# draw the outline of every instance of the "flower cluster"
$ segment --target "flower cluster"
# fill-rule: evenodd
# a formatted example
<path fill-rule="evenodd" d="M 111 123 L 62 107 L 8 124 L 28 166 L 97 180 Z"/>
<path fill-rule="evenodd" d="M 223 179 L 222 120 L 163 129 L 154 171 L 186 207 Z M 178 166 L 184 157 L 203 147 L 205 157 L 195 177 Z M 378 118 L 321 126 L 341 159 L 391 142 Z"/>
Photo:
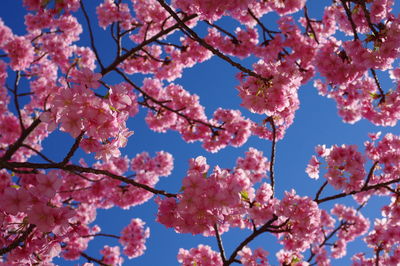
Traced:
<path fill-rule="evenodd" d="M 144 229 L 144 222 L 137 218 L 131 220 L 130 224 L 122 230 L 120 240 L 119 238 L 120 243 L 124 246 L 123 252 L 131 259 L 142 255 L 146 249 L 145 243 L 146 239 L 150 237 L 150 232 L 149 228 Z"/>
<path fill-rule="evenodd" d="M 353 241 L 357 237 L 364 234 L 368 231 L 369 227 L 369 221 L 362 214 L 358 212 L 353 208 L 349 207 L 339 204 L 335 204 L 335 205 L 331 212 L 341 220 L 342 226 L 338 233 L 338 239 L 335 244 L 332 248 L 332 258 L 340 258 L 346 255 L 346 249 L 347 243 Z"/>
<path fill-rule="evenodd" d="M 216 252 L 212 250 L 209 246 L 202 245 L 200 244 L 197 248 L 193 248 L 189 250 L 181 249 L 183 248 L 180 249 L 177 257 L 178 261 L 178 262 L 182 264 L 182 266 L 187 266 L 198 265 L 211 266 L 213 265 L 218 266 L 223 265 L 222 262 L 220 255 Z"/>

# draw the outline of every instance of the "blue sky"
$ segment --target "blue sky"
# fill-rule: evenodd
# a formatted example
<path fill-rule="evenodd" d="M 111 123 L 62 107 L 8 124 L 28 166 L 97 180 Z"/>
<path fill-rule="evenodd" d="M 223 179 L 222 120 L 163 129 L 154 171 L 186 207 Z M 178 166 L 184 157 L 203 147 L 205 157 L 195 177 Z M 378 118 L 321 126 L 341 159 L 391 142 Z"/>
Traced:
<path fill-rule="evenodd" d="M 279 199 L 284 192 L 293 188 L 302 196 L 307 195 L 313 197 L 324 180 L 312 180 L 305 174 L 305 169 L 316 145 L 323 144 L 330 146 L 334 144 L 355 144 L 362 150 L 363 142 L 368 139 L 367 133 L 379 131 L 400 134 L 399 127 L 387 128 L 377 127 L 364 120 L 352 125 L 342 123 L 337 111 L 334 101 L 320 96 L 310 82 L 299 90 L 300 108 L 297 112 L 294 124 L 288 129 L 284 139 L 278 142 L 277 148 L 275 172 L 276 178 L 276 194 Z M 181 186 L 181 181 L 188 167 L 188 159 L 201 155 L 205 156 L 212 167 L 218 165 L 225 169 L 235 165 L 237 157 L 242 156 L 249 147 L 255 147 L 269 156 L 271 143 L 253 137 L 244 145 L 239 148 L 228 147 L 215 154 L 208 153 L 201 148 L 201 143 L 186 144 L 176 132 L 161 134 L 150 131 L 144 122 L 146 110 L 141 108 L 140 113 L 128 122 L 129 127 L 136 132 L 129 140 L 129 144 L 122 152 L 131 158 L 143 151 L 148 151 L 151 155 L 160 150 L 169 151 L 174 157 L 174 170 L 171 176 L 164 178 L 157 184 L 157 188 L 177 193 Z M 127 211 L 116 208 L 109 210 L 99 210 L 96 222 L 104 233 L 119 234 L 122 229 L 133 218 L 139 217 L 150 227 L 151 236 L 147 243 L 146 253 L 137 259 L 129 260 L 125 258 L 125 265 L 177 265 L 176 256 L 180 247 L 189 249 L 201 243 L 210 245 L 217 251 L 216 239 L 177 233 L 155 222 L 157 209 L 155 202 L 151 200 L 147 203 Z M 173 82 L 183 86 L 187 90 L 200 96 L 200 101 L 209 116 L 219 107 L 236 109 L 240 109 L 244 115 L 252 117 L 260 122 L 263 117 L 254 116 L 239 106 L 241 101 L 235 88 L 239 84 L 234 77 L 238 71 L 216 57 L 192 68 L 185 70 L 183 77 Z M 24 34 L 23 20 L 24 10 L 21 6 L 21 1 L 9 0 L 2 0 L 0 11 L 1 19 L 17 34 Z M 70 146 L 73 140 L 69 135 L 61 132 L 56 132 L 44 141 L 44 153 L 53 158 L 62 158 L 64 153 Z M 266 235 L 258 238 L 251 246 L 255 248 L 262 247 L 270 252 L 269 260 L 274 264 L 276 252 L 280 248 L 274 236 Z M 101 56 L 108 64 L 115 53 L 108 54 L 111 37 L 97 26 L 95 35 Z M 234 229 L 222 236 L 228 255 L 250 232 Z M 87 253 L 94 257 L 100 258 L 99 250 L 106 244 L 111 246 L 118 245 L 117 240 L 99 237 L 92 241 Z M 381 199 L 377 203 L 370 202 L 362 211 L 364 215 L 370 217 L 370 221 L 379 214 Z M 322 16 L 316 11 L 330 1 L 311 0 L 307 2 L 311 15 Z M 358 241 L 349 245 L 348 253 L 363 251 L 370 252 L 362 242 Z M 392 83 L 383 75 L 381 79 L 385 91 L 394 87 Z M 96 1 L 85 1 L 88 11 L 93 15 Z M 75 265 L 86 260 L 67 262 L 57 259 L 56 263 L 62 265 Z M 80 151 L 74 158 L 75 163 L 82 156 L 89 161 L 94 161 Z M 79 44 L 88 46 L 88 40 L 86 35 Z M 343 265 L 343 260 L 333 261 L 333 265 Z M 82 19 L 82 13 L 77 15 L 86 30 L 86 25 Z M 231 21 L 224 19 L 222 23 L 232 27 Z M 353 204 L 353 200 L 340 200 L 341 203 Z M 107 79 L 111 82 L 117 82 L 111 74 Z M 325 203 L 319 207 L 328 208 L 333 204 Z M 140 84 L 143 77 L 139 76 L 134 79 Z M 398 2 L 395 10 L 398 15 L 399 7 Z M 329 188 L 325 195 L 333 193 Z M 247 60 L 244 64 L 249 64 L 252 60 Z"/>

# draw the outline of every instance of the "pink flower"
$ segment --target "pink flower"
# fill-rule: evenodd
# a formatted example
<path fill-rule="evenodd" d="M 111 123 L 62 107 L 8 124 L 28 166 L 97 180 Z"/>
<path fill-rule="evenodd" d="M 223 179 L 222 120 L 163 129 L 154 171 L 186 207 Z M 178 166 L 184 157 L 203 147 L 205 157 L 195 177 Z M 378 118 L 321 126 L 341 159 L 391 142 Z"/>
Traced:
<path fill-rule="evenodd" d="M 49 199 L 53 197 L 61 186 L 62 185 L 62 181 L 53 170 L 47 174 L 40 174 L 36 175 L 37 184 L 36 187 L 43 197 L 44 196 Z"/>
<path fill-rule="evenodd" d="M 26 211 L 30 204 L 30 200 L 31 198 L 29 193 L 23 188 L 18 189 L 12 188 L 6 188 L 4 191 L 3 195 L 1 196 L 2 200 L 0 202 L 0 208 L 9 213 L 15 215 L 19 212 L 26 212 Z"/>
<path fill-rule="evenodd" d="M 20 70 L 24 70 L 29 67 L 34 58 L 34 51 L 33 47 L 28 39 L 24 37 L 20 36 L 21 37 L 15 37 L 11 40 L 4 46 L 4 50 L 7 52 L 9 57 L 10 57 L 11 61 L 10 65 L 15 71 Z"/>
<path fill-rule="evenodd" d="M 120 266 L 122 265 L 124 260 L 123 259 L 120 254 L 120 250 L 118 246 L 112 247 L 105 245 L 103 249 L 100 252 L 103 256 L 102 262 L 108 265 L 113 265 Z"/>
<path fill-rule="evenodd" d="M 74 72 L 73 79 L 73 81 L 87 87 L 88 88 L 97 89 L 100 85 L 99 81 L 97 80 L 100 80 L 102 76 L 100 73 L 95 73 L 90 70 L 90 69 L 85 67 L 79 71 Z"/>
<path fill-rule="evenodd" d="M 240 260 L 243 265 L 248 266 L 266 266 L 270 265 L 268 262 L 267 258 L 268 252 L 264 250 L 261 248 L 256 249 L 253 254 L 252 250 L 249 248 L 245 246 L 246 247 L 243 247 L 241 251 L 238 252 L 238 255 L 241 256 Z"/>
<path fill-rule="evenodd" d="M 149 228 L 144 229 L 145 224 L 142 220 L 138 219 L 132 219 L 130 224 L 122 230 L 120 239 L 120 243 L 124 246 L 123 252 L 130 258 L 134 258 L 142 255 L 146 249 L 145 243 L 147 238 L 149 238 L 150 234 Z"/>
<path fill-rule="evenodd" d="M 316 157 L 317 156 L 312 156 L 308 165 L 306 169 L 306 172 L 309 176 L 310 177 L 314 179 L 318 179 L 319 177 L 319 167 L 320 163 Z"/>
<path fill-rule="evenodd" d="M 36 204 L 32 206 L 32 207 L 28 212 L 28 217 L 29 221 L 31 224 L 35 224 L 40 231 L 45 232 L 51 232 L 55 226 L 55 222 L 54 217 L 55 210 L 51 207 L 44 204 Z"/>
<path fill-rule="evenodd" d="M 222 266 L 223 264 L 219 253 L 212 250 L 209 246 L 203 245 L 200 244 L 197 248 L 193 248 L 189 250 L 186 250 L 181 248 L 177 256 L 178 262 L 183 266 L 192 266 L 193 264 L 205 266 Z"/>

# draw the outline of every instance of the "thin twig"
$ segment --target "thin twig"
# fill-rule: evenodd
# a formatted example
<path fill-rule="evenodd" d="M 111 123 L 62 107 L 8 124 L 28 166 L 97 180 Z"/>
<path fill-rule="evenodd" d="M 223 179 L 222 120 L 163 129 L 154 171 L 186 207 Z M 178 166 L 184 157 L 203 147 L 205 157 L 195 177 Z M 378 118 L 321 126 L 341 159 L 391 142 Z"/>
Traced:
<path fill-rule="evenodd" d="M 105 263 L 98 259 L 94 258 L 83 252 L 80 253 L 82 257 L 86 258 L 88 261 L 89 262 L 95 262 L 100 265 L 105 266 L 112 266 L 110 265 Z"/>
<path fill-rule="evenodd" d="M 373 175 L 375 169 L 379 162 L 380 161 L 376 161 L 370 169 L 369 173 L 368 174 L 367 178 L 363 187 L 361 188 L 363 189 L 368 186 L 368 184 Z"/>
<path fill-rule="evenodd" d="M 322 186 L 321 186 L 316 194 L 315 199 L 314 197 L 314 201 L 318 201 L 320 195 L 325 187 L 327 186 L 328 182 L 329 181 L 325 181 Z"/>
<path fill-rule="evenodd" d="M 140 50 L 147 45 L 155 41 L 159 38 L 165 35 L 166 35 L 176 29 L 181 25 L 177 23 L 166 29 L 161 31 L 145 41 L 144 41 L 137 46 L 133 48 L 126 53 L 116 58 L 113 63 L 106 67 L 100 72 L 103 76 L 115 69 L 122 62 Z M 186 22 L 193 19 L 194 18 L 198 16 L 196 15 L 191 15 L 183 19 L 183 21 Z"/>
<path fill-rule="evenodd" d="M 274 197 L 275 189 L 274 167 L 275 162 L 276 146 L 276 127 L 274 121 L 272 117 L 268 117 L 266 121 L 270 123 L 272 128 L 272 138 L 271 153 L 270 158 L 271 156 L 270 163 L 270 167 L 269 172 L 271 184 L 272 192 L 271 198 L 273 198 Z"/>
<path fill-rule="evenodd" d="M 22 131 L 21 135 L 15 143 L 11 145 L 1 159 L 5 161 L 10 160 L 12 155 L 19 149 L 24 141 L 29 135 L 41 122 L 42 121 L 38 118 L 34 120 L 29 127 Z"/>
<path fill-rule="evenodd" d="M 338 227 L 333 230 L 328 236 L 325 236 L 323 242 L 318 246 L 320 247 L 324 247 L 322 246 L 327 245 L 327 241 L 333 237 L 343 226 L 347 224 L 345 221 L 341 221 Z M 310 256 L 307 260 L 307 262 L 311 262 L 311 261 L 316 254 L 311 251 L 311 255 Z"/>
<path fill-rule="evenodd" d="M 309 29 L 310 29 L 312 34 L 313 34 L 314 39 L 318 45 L 319 43 L 318 38 L 316 33 L 311 23 L 312 22 L 309 17 L 308 14 L 308 10 L 306 6 L 304 6 L 304 13 L 307 23 L 307 25 L 306 32 L 308 28 Z"/>
<path fill-rule="evenodd" d="M 376 37 L 380 36 L 379 35 L 379 33 L 375 28 L 371 20 L 370 15 L 370 14 L 367 8 L 364 0 L 363 1 L 359 1 L 360 6 L 361 5 L 365 16 L 368 24 L 370 28 Z"/>
<path fill-rule="evenodd" d="M 367 186 L 363 188 L 360 190 L 355 191 L 351 191 L 347 193 L 341 193 L 331 196 L 326 197 L 321 199 L 316 200 L 317 204 L 318 204 L 332 200 L 345 197 L 347 196 L 356 194 L 368 191 L 370 190 L 382 188 L 387 186 L 388 185 L 400 182 L 400 178 L 399 178 L 397 179 L 396 179 L 382 183 L 380 183 L 373 185 Z"/>
<path fill-rule="evenodd" d="M 234 61 L 230 58 L 222 53 L 197 35 L 197 33 L 187 26 L 171 8 L 171 7 L 162 0 L 157 0 L 158 3 L 177 21 L 181 28 L 185 30 L 186 31 L 188 35 L 192 36 L 198 43 L 210 51 L 214 54 L 238 69 L 243 72 L 251 76 L 264 81 L 266 83 L 267 83 L 273 78 L 269 77 L 267 78 L 263 77 L 257 73 L 254 72 L 238 63 Z"/>
<path fill-rule="evenodd" d="M 160 101 L 149 95 L 145 92 L 128 78 L 123 72 L 117 69 L 115 71 L 121 75 L 125 80 L 127 82 L 137 90 L 141 93 L 143 94 L 146 99 L 149 99 L 156 104 L 165 109 L 176 114 L 181 117 L 187 120 L 189 124 L 198 123 L 206 126 L 212 129 L 224 130 L 225 129 L 221 126 L 216 126 L 201 120 L 190 118 L 180 112 L 182 110 L 176 110 L 171 108 L 164 104 L 164 102 Z"/>
<path fill-rule="evenodd" d="M 73 145 L 70 149 L 69 151 L 61 163 L 62 164 L 64 165 L 67 164 L 74 154 L 75 152 L 79 147 L 79 145 L 85 133 L 85 131 L 81 131 L 81 132 L 75 140 L 74 144 Z"/>
<path fill-rule="evenodd" d="M 80 0 L 80 2 L 81 8 L 87 23 L 91 45 L 92 48 L 100 67 L 102 71 L 104 69 L 104 65 L 102 63 L 98 52 L 96 48 L 94 38 L 92 29 L 89 17 L 85 9 L 83 2 L 83 0 Z"/>
<path fill-rule="evenodd" d="M 273 39 L 274 39 L 274 36 L 271 34 L 276 34 L 281 32 L 275 31 L 273 31 L 266 28 L 265 26 L 257 17 L 252 11 L 249 7 L 248 10 L 247 8 L 249 14 L 257 23 L 261 28 L 263 30 L 263 34 L 266 33 L 267 33 L 270 38 Z M 266 38 L 264 34 L 264 42 L 266 42 Z"/>
<path fill-rule="evenodd" d="M 218 246 L 220 251 L 220 255 L 223 262 L 224 264 L 226 261 L 225 251 L 224 249 L 222 239 L 219 233 L 217 224 L 215 224 L 214 227 L 215 234 L 217 241 Z"/>
<path fill-rule="evenodd" d="M 255 231 L 239 244 L 231 255 L 227 261 L 225 261 L 223 265 L 226 266 L 227 266 L 233 263 L 234 262 L 238 252 L 242 250 L 246 245 L 252 241 L 258 236 L 263 233 L 267 231 L 266 230 L 270 228 L 271 226 L 278 218 L 279 217 L 275 216 L 271 219 L 260 228 L 259 229 Z"/>
<path fill-rule="evenodd" d="M 34 224 L 30 224 L 28 228 L 17 238 L 9 245 L 5 247 L 0 249 L 0 256 L 1 256 L 11 251 L 20 245 L 20 243 L 26 240 L 29 235 L 33 230 L 35 227 L 35 225 Z"/>
<path fill-rule="evenodd" d="M 96 233 L 96 234 L 81 236 L 84 238 L 99 236 L 101 236 L 115 238 L 119 239 L 121 237 L 116 235 L 110 234 L 100 233 Z"/>
<path fill-rule="evenodd" d="M 56 162 L 50 159 L 42 153 L 36 149 L 30 146 L 25 144 L 21 144 L 21 147 L 24 147 L 33 151 L 39 156 L 46 161 L 50 163 L 56 163 Z"/>
<path fill-rule="evenodd" d="M 352 20 L 352 15 L 351 11 L 347 5 L 346 2 L 346 0 L 341 0 L 342 5 L 344 8 L 349 21 L 350 21 L 351 26 L 353 31 L 354 39 L 354 40 L 358 40 L 359 39 L 356 28 L 356 25 L 353 19 Z"/>
<path fill-rule="evenodd" d="M 16 76 L 14 84 L 14 88 L 12 91 L 14 95 L 14 104 L 18 114 L 19 124 L 20 122 L 21 131 L 25 130 L 25 126 L 24 126 L 21 113 L 18 96 L 18 89 L 19 83 L 21 76 L 21 75 L 20 71 L 17 71 L 16 74 Z"/>
<path fill-rule="evenodd" d="M 205 23 L 213 27 L 222 32 L 230 37 L 231 37 L 233 43 L 236 44 L 240 44 L 240 42 L 235 35 L 232 34 L 221 27 L 213 23 L 211 23 L 208 21 L 204 20 Z"/>
<path fill-rule="evenodd" d="M 168 197 L 175 197 L 178 195 L 171 193 L 165 191 L 156 189 L 147 185 L 139 183 L 131 179 L 127 178 L 123 176 L 117 175 L 105 170 L 92 168 L 84 167 L 77 165 L 70 164 L 64 165 L 60 163 L 53 164 L 47 163 L 41 163 L 19 162 L 9 162 L 0 160 L 0 167 L 8 169 L 24 168 L 39 169 L 59 169 L 71 172 L 90 173 L 100 175 L 104 175 L 116 180 L 132 185 L 138 188 L 140 188 L 157 195 L 162 195 Z"/>
<path fill-rule="evenodd" d="M 378 89 L 380 93 L 381 100 L 379 102 L 380 104 L 385 102 L 385 94 L 381 86 L 376 73 L 374 69 L 372 67 L 370 70 L 372 74 Z"/>

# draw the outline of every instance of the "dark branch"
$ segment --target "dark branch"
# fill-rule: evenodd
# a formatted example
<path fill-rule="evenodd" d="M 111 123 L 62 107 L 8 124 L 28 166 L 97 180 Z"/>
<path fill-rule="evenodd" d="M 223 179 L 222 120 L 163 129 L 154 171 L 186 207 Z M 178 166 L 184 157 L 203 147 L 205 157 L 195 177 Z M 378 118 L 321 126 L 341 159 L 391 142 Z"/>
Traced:
<path fill-rule="evenodd" d="M 354 40 L 358 40 L 359 39 L 356 28 L 356 25 L 353 19 L 352 18 L 352 13 L 348 6 L 347 7 L 346 0 L 341 0 L 342 5 L 344 8 L 349 21 L 350 21 L 351 26 L 353 31 L 354 39 Z"/>
<path fill-rule="evenodd" d="M 329 181 L 325 181 L 321 187 L 319 189 L 314 199 L 314 201 L 318 201 L 320 195 L 325 187 L 327 186 L 328 182 Z"/>
<path fill-rule="evenodd" d="M 46 161 L 50 163 L 56 163 L 56 162 L 50 159 L 42 153 L 36 149 L 30 146 L 25 144 L 21 144 L 21 147 L 24 147 L 35 152 L 36 154 Z"/>
<path fill-rule="evenodd" d="M 14 96 L 14 103 L 16 110 L 18 114 L 18 117 L 20 125 L 21 131 L 25 130 L 25 129 L 22 118 L 19 102 L 18 95 L 18 89 L 19 83 L 21 76 L 21 75 L 20 71 L 17 71 L 16 74 L 16 76 L 14 84 L 14 88 L 12 92 L 13 92 Z"/>
<path fill-rule="evenodd" d="M 180 24 L 178 23 L 177 23 L 172 26 L 166 29 L 161 31 L 152 37 L 144 41 L 121 56 L 116 58 L 113 63 L 112 63 L 107 67 L 100 72 L 103 76 L 105 75 L 116 68 L 119 64 L 128 58 L 133 55 L 147 45 L 155 41 L 159 38 L 169 33 L 178 28 Z M 198 16 L 196 15 L 192 15 L 183 19 L 183 22 L 186 22 Z"/>
<path fill-rule="evenodd" d="M 225 251 L 223 245 L 222 239 L 219 233 L 217 224 L 215 224 L 214 227 L 215 234 L 217 241 L 220 252 L 220 255 L 223 262 L 224 263 L 226 262 L 226 258 Z"/>
<path fill-rule="evenodd" d="M 266 121 L 270 123 L 272 128 L 272 140 L 270 165 L 270 178 L 273 195 L 272 193 L 271 198 L 275 197 L 274 196 L 275 188 L 274 168 L 275 161 L 276 147 L 276 127 L 274 121 L 272 117 L 268 117 Z"/>
<path fill-rule="evenodd" d="M 341 221 L 338 227 L 333 230 L 329 235 L 324 237 L 324 241 L 318 246 L 320 247 L 324 247 L 322 246 L 327 245 L 327 241 L 331 239 L 341 228 L 347 224 L 345 221 Z M 312 252 L 309 258 L 308 257 L 307 262 L 311 262 L 311 261 L 316 254 Z"/>
<path fill-rule="evenodd" d="M 308 10 L 306 6 L 304 6 L 304 14 L 307 22 L 307 26 L 306 31 L 309 29 L 313 35 L 314 39 L 315 40 L 318 45 L 319 43 L 318 38 L 316 33 L 313 27 L 311 22 L 313 21 L 309 18 L 308 14 Z"/>
<path fill-rule="evenodd" d="M 367 8 L 364 0 L 363 1 L 359 1 L 359 5 L 360 4 L 362 8 L 368 24 L 370 29 L 371 29 L 375 36 L 378 37 L 379 33 L 375 28 L 372 22 L 371 21 L 370 14 Z"/>
<path fill-rule="evenodd" d="M 0 166 L 3 168 L 9 169 L 11 170 L 17 168 L 45 169 L 59 169 L 71 172 L 88 173 L 107 176 L 111 178 L 134 186 L 145 190 L 157 195 L 162 195 L 168 197 L 176 197 L 176 194 L 169 193 L 162 190 L 158 190 L 149 186 L 142 184 L 130 179 L 123 176 L 117 175 L 104 170 L 84 167 L 72 164 L 64 165 L 61 163 L 54 164 L 42 163 L 18 162 L 12 162 L 0 161 Z"/>
<path fill-rule="evenodd" d="M 91 46 L 102 71 L 103 71 L 104 67 L 99 56 L 99 54 L 96 48 L 94 39 L 93 32 L 90 21 L 89 17 L 85 9 L 83 2 L 83 0 L 80 0 L 80 2 L 81 8 L 88 26 L 89 34 L 91 45 Z"/>
<path fill-rule="evenodd" d="M 172 10 L 168 4 L 167 4 L 162 0 L 157 0 L 163 7 L 178 23 L 183 30 L 189 35 L 193 38 L 201 45 L 210 51 L 214 54 L 238 69 L 243 72 L 248 74 L 249 75 L 259 79 L 262 80 L 267 83 L 269 82 L 271 78 L 266 78 L 254 72 L 229 58 L 229 57 L 220 52 L 220 51 L 209 44 L 197 35 L 197 33 L 190 28 L 185 24 L 183 20 L 181 20 L 177 14 Z"/>
<path fill-rule="evenodd" d="M 3 156 L 1 159 L 5 161 L 10 160 L 13 154 L 20 148 L 24 141 L 29 135 L 40 123 L 41 122 L 39 118 L 35 119 L 30 126 L 24 130 L 23 130 L 21 135 L 17 141 L 13 144 L 11 145 L 7 151 Z"/>
<path fill-rule="evenodd" d="M 29 235 L 33 230 L 35 227 L 35 225 L 31 224 L 24 232 L 9 245 L 6 247 L 0 249 L 0 256 L 5 254 L 11 251 L 20 245 L 20 243 L 26 240 Z"/>
<path fill-rule="evenodd" d="M 201 120 L 190 118 L 180 112 L 182 110 L 176 110 L 171 108 L 164 104 L 164 102 L 158 100 L 149 95 L 145 92 L 128 78 L 124 73 L 117 69 L 116 68 L 116 72 L 120 74 L 125 80 L 127 82 L 132 86 L 138 91 L 143 94 L 143 96 L 147 99 L 149 99 L 156 104 L 165 109 L 176 114 L 181 117 L 185 119 L 186 119 L 189 124 L 198 123 L 206 126 L 212 129 L 224 130 L 225 129 L 221 126 L 216 126 Z"/>
<path fill-rule="evenodd" d="M 341 193 L 331 196 L 329 196 L 315 201 L 318 203 L 318 204 L 332 200 L 345 197 L 351 195 L 357 194 L 363 192 L 364 192 L 375 189 L 383 188 L 387 186 L 388 185 L 400 182 L 400 178 L 399 178 L 397 179 L 396 179 L 382 183 L 378 183 L 378 184 L 367 186 L 365 187 L 360 190 L 355 191 L 351 191 L 347 193 Z"/>
<path fill-rule="evenodd" d="M 99 236 L 109 237 L 119 239 L 120 237 L 116 235 L 110 234 L 100 233 L 96 233 L 98 234 L 89 235 L 81 236 L 84 238 Z"/>
<path fill-rule="evenodd" d="M 236 38 L 237 37 L 226 30 L 219 26 L 213 23 L 209 23 L 211 22 L 205 20 L 204 22 L 209 25 L 215 28 L 223 33 L 227 35 L 231 38 L 233 43 L 235 44 L 239 44 L 241 42 Z"/>
<path fill-rule="evenodd" d="M 224 266 L 227 266 L 233 263 L 236 259 L 237 253 L 243 249 L 246 245 L 252 241 L 258 236 L 263 233 L 267 231 L 271 226 L 278 218 L 279 217 L 275 216 L 265 224 L 262 227 L 255 231 L 245 239 L 245 240 L 240 243 L 231 255 L 228 260 L 224 262 Z"/>
<path fill-rule="evenodd" d="M 111 266 L 111 265 L 103 263 L 102 261 L 92 257 L 83 252 L 80 253 L 82 257 L 86 258 L 88 261 L 89 262 L 95 262 L 100 265 L 105 266 Z"/>
<path fill-rule="evenodd" d="M 375 169 L 379 162 L 377 160 L 370 169 L 369 173 L 368 174 L 367 178 L 363 187 L 363 189 L 367 187 L 369 182 L 373 175 Z"/>
<path fill-rule="evenodd" d="M 385 94 L 381 86 L 376 73 L 374 69 L 372 67 L 370 70 L 372 74 L 378 89 L 380 93 L 380 95 L 381 101 L 380 99 L 379 103 L 383 103 L 385 100 Z"/>
<path fill-rule="evenodd" d="M 61 163 L 63 165 L 67 164 L 74 154 L 75 152 L 79 147 L 79 145 L 82 139 L 84 134 L 85 134 L 85 131 L 81 131 L 81 132 L 77 138 L 76 138 L 74 143 L 73 145 L 66 156 Z"/>

